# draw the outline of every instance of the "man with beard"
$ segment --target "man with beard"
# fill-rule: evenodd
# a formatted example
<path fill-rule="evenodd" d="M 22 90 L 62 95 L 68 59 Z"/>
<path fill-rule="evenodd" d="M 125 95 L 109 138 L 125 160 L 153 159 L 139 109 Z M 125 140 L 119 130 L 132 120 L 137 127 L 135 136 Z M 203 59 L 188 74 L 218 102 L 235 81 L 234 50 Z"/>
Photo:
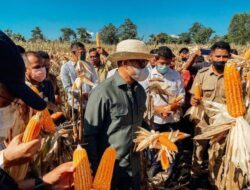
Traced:
<path fill-rule="evenodd" d="M 191 91 L 192 96 L 191 101 L 191 106 L 197 106 L 201 102 L 198 100 L 193 97 L 194 92 L 194 87 L 196 84 L 200 85 L 202 92 L 202 101 L 206 100 L 220 103 L 225 104 L 224 79 L 223 73 L 224 69 L 226 63 L 230 57 L 230 46 L 227 42 L 219 41 L 214 44 L 211 48 L 210 61 L 211 59 L 211 66 L 201 69 L 197 74 L 194 80 L 193 85 Z M 206 160 L 203 156 L 207 153 L 209 146 L 209 140 L 194 140 L 193 162 L 192 173 L 191 171 L 193 182 L 196 183 L 199 176 L 204 168 L 204 160 Z M 204 118 L 196 125 L 195 130 L 195 136 L 201 133 L 202 128 L 212 124 L 213 120 L 212 117 L 216 112 L 205 110 Z M 215 164 L 213 168 L 214 172 L 212 175 L 210 171 L 210 176 L 216 176 L 218 171 L 221 160 L 222 155 L 218 155 Z M 224 146 L 219 147 L 223 153 Z"/>

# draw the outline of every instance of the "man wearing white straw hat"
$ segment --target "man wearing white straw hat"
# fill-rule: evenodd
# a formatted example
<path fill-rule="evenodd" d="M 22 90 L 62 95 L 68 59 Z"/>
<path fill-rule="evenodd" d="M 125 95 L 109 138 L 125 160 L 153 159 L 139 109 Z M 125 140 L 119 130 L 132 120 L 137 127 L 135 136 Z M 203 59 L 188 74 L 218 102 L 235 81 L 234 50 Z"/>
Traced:
<path fill-rule="evenodd" d="M 116 52 L 110 55 L 108 58 L 111 62 L 117 62 L 118 68 L 114 75 L 106 80 L 94 89 L 91 95 L 90 95 L 85 114 L 84 131 L 84 139 L 87 144 L 86 148 L 91 162 L 93 170 L 95 173 L 101 156 L 107 146 L 113 146 L 117 152 L 116 162 L 113 176 L 111 189 L 140 189 L 140 161 L 138 153 L 133 152 L 133 140 L 135 136 L 135 132 L 142 123 L 145 107 L 146 95 L 144 89 L 138 82 L 146 79 L 148 75 L 148 71 L 146 68 L 147 62 L 152 56 L 149 52 L 144 42 L 137 40 L 128 39 L 120 42 L 117 46 Z"/>

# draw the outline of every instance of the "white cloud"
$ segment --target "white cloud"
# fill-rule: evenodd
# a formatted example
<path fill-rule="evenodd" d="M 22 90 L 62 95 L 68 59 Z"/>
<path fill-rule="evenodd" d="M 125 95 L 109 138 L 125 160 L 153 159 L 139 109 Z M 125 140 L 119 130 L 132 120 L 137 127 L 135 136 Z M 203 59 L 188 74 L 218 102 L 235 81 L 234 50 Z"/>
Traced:
<path fill-rule="evenodd" d="M 179 36 L 174 34 L 169 35 L 174 38 L 179 38 Z"/>

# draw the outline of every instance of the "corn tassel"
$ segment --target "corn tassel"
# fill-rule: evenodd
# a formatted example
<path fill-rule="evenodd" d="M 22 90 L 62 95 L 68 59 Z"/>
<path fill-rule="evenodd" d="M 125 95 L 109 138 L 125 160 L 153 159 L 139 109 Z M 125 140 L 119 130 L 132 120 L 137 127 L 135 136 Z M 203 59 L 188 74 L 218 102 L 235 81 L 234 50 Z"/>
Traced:
<path fill-rule="evenodd" d="M 111 186 L 111 183 L 114 166 L 116 158 L 116 151 L 114 148 L 110 147 L 108 147 L 105 151 L 100 162 L 96 175 L 94 180 L 93 187 L 95 190 L 109 190 Z"/>
<path fill-rule="evenodd" d="M 226 101 L 228 113 L 233 117 L 239 117 L 244 115 L 246 111 L 246 109 L 243 102 L 243 98 L 241 85 L 240 74 L 236 67 L 236 64 L 226 64 L 224 71 L 224 75 L 225 91 Z"/>
<path fill-rule="evenodd" d="M 73 164 L 75 168 L 74 175 L 73 173 L 75 190 L 90 190 L 92 185 L 92 178 L 90 166 L 86 150 L 84 149 L 79 145 L 78 145 L 76 150 L 74 151 L 73 156 Z"/>
<path fill-rule="evenodd" d="M 96 46 L 97 48 L 100 47 L 100 36 L 99 32 L 97 32 L 96 37 Z"/>
<path fill-rule="evenodd" d="M 31 118 L 24 132 L 22 140 L 23 143 L 26 143 L 38 137 L 39 134 L 41 129 L 42 124 L 41 123 L 40 118 L 41 120 L 41 115 L 39 111 L 38 113 Z M 28 171 L 29 165 L 29 163 L 24 163 L 24 164 L 12 167 L 10 170 L 10 174 L 16 181 L 20 181 L 24 179 L 25 178 Z"/>

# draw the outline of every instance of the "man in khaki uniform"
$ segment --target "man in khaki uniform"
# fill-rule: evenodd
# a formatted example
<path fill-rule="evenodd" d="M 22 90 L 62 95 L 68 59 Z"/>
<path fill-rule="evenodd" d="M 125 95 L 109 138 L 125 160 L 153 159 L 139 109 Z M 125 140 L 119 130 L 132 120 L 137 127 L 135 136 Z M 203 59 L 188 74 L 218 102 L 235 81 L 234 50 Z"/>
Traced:
<path fill-rule="evenodd" d="M 199 84 L 201 88 L 202 92 L 202 101 L 207 100 L 220 103 L 225 104 L 224 83 L 224 77 L 223 75 L 225 63 L 227 62 L 230 57 L 230 46 L 228 43 L 220 41 L 222 42 L 216 42 L 211 48 L 211 52 L 210 56 L 211 60 L 211 66 L 201 69 L 198 73 L 194 81 L 191 91 L 192 96 L 191 101 L 191 106 L 196 106 L 201 102 L 198 100 L 193 97 L 194 92 L 194 88 L 195 84 Z M 201 172 L 202 166 L 204 163 L 204 155 L 208 149 L 209 145 L 209 140 L 194 140 L 193 164 L 192 171 L 193 180 L 197 178 Z M 204 118 L 199 122 L 195 128 L 195 136 L 201 133 L 202 128 L 212 124 L 213 121 L 211 117 L 215 115 L 215 113 L 211 111 L 205 110 Z M 220 164 L 219 160 L 215 164 L 214 169 L 215 167 L 215 175 L 217 175 L 217 170 Z M 223 154 L 220 156 L 218 156 L 220 159 Z M 223 149 L 223 147 L 220 148 Z"/>

